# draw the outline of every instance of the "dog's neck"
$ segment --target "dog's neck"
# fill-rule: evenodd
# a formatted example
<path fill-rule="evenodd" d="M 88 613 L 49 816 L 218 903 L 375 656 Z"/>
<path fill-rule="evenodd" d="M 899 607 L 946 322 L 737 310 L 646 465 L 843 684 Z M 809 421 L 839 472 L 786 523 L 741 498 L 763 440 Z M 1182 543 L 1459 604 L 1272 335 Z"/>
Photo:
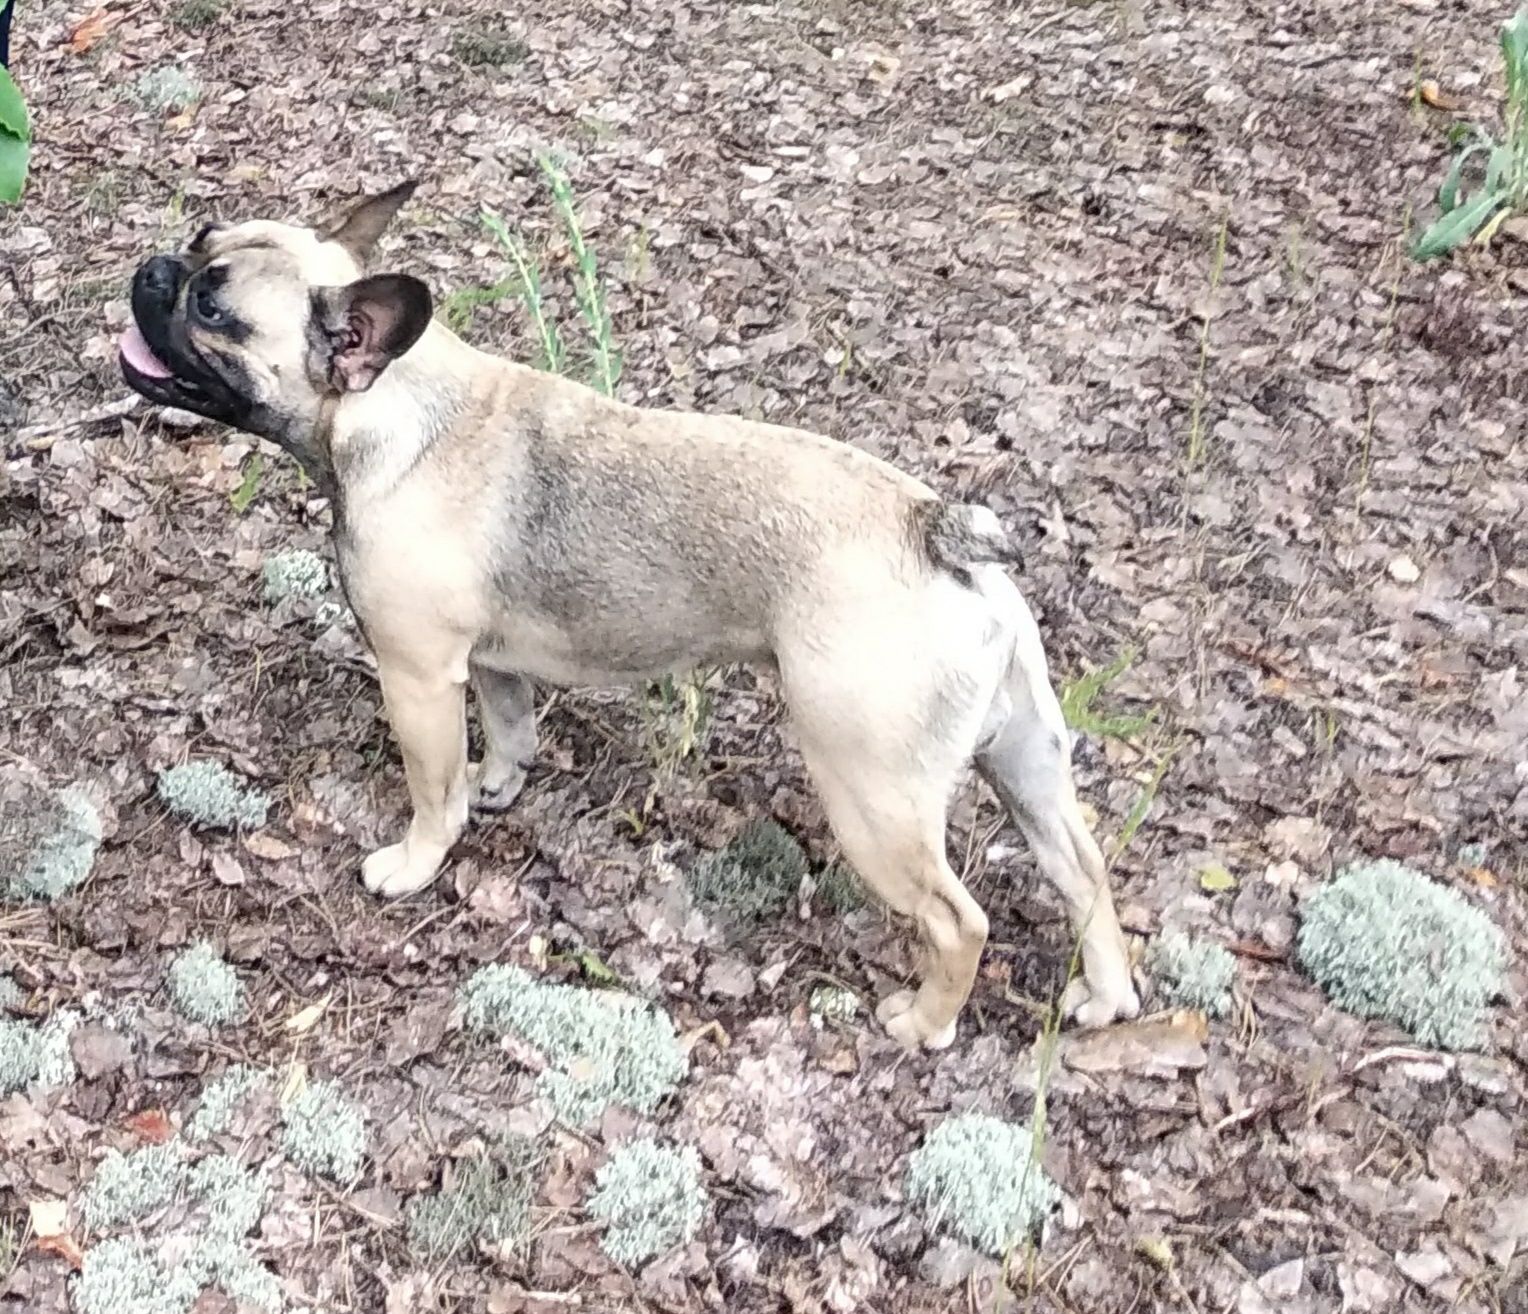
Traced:
<path fill-rule="evenodd" d="M 478 354 L 440 323 L 432 323 L 412 349 L 391 364 L 367 391 L 341 396 L 332 407 L 332 419 L 321 439 L 337 484 L 352 504 L 387 494 L 415 465 L 423 454 L 451 425 L 470 395 L 472 358 Z"/>

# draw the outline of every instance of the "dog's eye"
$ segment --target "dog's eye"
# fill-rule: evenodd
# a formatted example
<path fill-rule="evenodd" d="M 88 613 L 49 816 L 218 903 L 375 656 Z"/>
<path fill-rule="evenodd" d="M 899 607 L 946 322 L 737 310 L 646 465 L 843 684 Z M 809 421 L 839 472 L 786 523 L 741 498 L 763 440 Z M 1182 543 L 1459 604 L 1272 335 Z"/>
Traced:
<path fill-rule="evenodd" d="M 194 303 L 196 315 L 199 321 L 210 327 L 217 327 L 226 321 L 226 314 L 218 303 L 215 294 L 208 288 L 199 288 L 194 295 Z"/>

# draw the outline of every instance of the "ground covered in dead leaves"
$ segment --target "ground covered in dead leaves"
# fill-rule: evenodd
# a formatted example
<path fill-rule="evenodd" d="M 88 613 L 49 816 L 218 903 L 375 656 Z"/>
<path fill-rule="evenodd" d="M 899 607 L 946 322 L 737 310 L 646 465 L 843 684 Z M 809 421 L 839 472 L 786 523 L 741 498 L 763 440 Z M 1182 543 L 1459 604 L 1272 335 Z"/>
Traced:
<path fill-rule="evenodd" d="M 56 905 L 0 913 L 0 968 L 16 972 L 33 1012 L 85 1008 L 78 1082 L 48 1099 L 0 1102 L 0 1310 L 64 1311 L 69 1250 L 29 1236 L 28 1201 L 76 1198 L 102 1155 L 190 1112 L 206 1075 L 235 1059 L 338 1079 L 366 1108 L 371 1158 L 350 1190 L 283 1173 L 256 1247 L 296 1307 L 341 1311 L 929 1311 L 1003 1308 L 1003 1273 L 926 1232 L 899 1196 L 905 1157 L 936 1118 L 966 1107 L 1023 1120 L 1047 1081 L 1047 1166 L 1066 1196 L 1041 1249 L 1007 1275 L 1013 1302 L 1042 1311 L 1528 1310 L 1527 1027 L 1502 1007 L 1488 1054 L 1438 1057 L 1334 1011 L 1288 961 L 1300 894 L 1351 857 L 1397 856 L 1470 891 L 1510 933 L 1524 989 L 1528 590 L 1523 247 L 1510 243 L 1427 269 L 1407 262 L 1402 234 L 1431 204 L 1452 120 L 1496 113 L 1495 7 L 1441 3 L 1040 4 L 915 0 L 542 4 L 522 13 L 473 1 L 76 7 L 24 4 L 13 58 L 40 125 L 28 203 L 0 220 L 0 383 L 10 432 L 0 485 L 0 755 L 93 791 L 108 832 L 90 887 Z M 955 1050 L 906 1058 L 866 1023 L 813 1028 L 804 1000 L 826 978 L 873 1000 L 903 976 L 904 947 L 878 913 L 787 918 L 740 936 L 690 910 L 678 871 L 750 818 L 772 814 L 825 859 L 831 848 L 766 686 L 730 672 L 697 766 L 655 792 L 637 704 L 625 695 L 563 694 L 547 701 L 533 781 L 510 817 L 472 830 L 437 889 L 400 907 L 376 904 L 355 881 L 361 854 L 403 824 L 402 780 L 361 648 L 345 623 L 261 600 L 260 561 L 278 546 L 322 547 L 327 514 L 283 460 L 206 428 L 168 430 L 150 415 L 62 425 L 122 396 L 112 365 L 130 267 L 210 217 L 316 216 L 358 188 L 423 177 L 391 254 L 445 297 L 506 276 L 475 215 L 487 204 L 542 250 L 551 294 L 570 317 L 566 254 L 532 158 L 561 152 L 607 276 L 628 401 L 748 414 L 834 433 L 995 507 L 1029 546 L 1023 581 L 1064 678 L 1139 648 L 1108 701 L 1156 720 L 1129 740 L 1084 737 L 1078 773 L 1109 841 L 1155 786 L 1149 813 L 1113 866 L 1128 929 L 1200 928 L 1238 952 L 1238 1015 L 1203 1029 L 1190 1017 L 1063 1045 L 1052 1068 L 1034 1050 L 1070 944 L 1057 906 L 985 796 L 963 799 L 951 846 L 993 918 L 994 942 Z M 399 1208 L 493 1131 L 538 1131 L 531 1070 L 451 1029 L 453 991 L 478 965 L 502 959 L 572 976 L 585 952 L 667 1007 L 692 1046 L 690 1076 L 652 1121 L 700 1150 L 712 1208 L 696 1242 L 637 1274 L 609 1262 L 581 1205 L 595 1169 L 635 1120 L 613 1114 L 589 1135 L 554 1134 L 529 1251 L 439 1267 L 408 1253 Z M 226 761 L 276 798 L 268 827 L 239 839 L 194 836 L 163 813 L 152 773 L 193 754 Z M 161 982 L 172 952 L 201 935 L 218 943 L 249 986 L 249 1021 L 213 1038 L 170 1012 Z M 529 354 L 519 308 L 487 298 L 463 311 L 472 339 Z M 199 83 L 195 104 L 150 109 L 140 77 L 174 63 Z M 1434 77 L 1466 106 L 1454 115 L 1416 103 L 1415 78 Z M 1218 863 L 1235 888 L 1203 888 Z"/>

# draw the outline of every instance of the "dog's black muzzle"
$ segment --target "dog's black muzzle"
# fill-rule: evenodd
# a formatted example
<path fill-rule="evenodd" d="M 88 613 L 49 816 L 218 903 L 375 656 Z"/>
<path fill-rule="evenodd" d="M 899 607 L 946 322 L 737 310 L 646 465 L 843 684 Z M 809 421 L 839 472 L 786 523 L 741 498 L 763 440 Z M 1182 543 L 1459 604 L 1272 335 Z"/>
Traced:
<path fill-rule="evenodd" d="M 124 382 L 153 403 L 181 408 L 239 428 L 248 417 L 250 406 L 190 343 L 185 331 L 183 290 L 194 269 L 178 255 L 157 255 L 144 262 L 133 276 L 130 300 L 134 325 L 124 337 L 118 357 Z"/>

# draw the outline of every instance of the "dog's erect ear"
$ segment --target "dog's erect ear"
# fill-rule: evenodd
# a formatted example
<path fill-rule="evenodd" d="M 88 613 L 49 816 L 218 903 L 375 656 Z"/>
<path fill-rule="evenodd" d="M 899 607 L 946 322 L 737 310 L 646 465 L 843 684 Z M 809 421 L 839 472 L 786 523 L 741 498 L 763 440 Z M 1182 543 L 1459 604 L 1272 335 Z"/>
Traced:
<path fill-rule="evenodd" d="M 418 182 L 411 180 L 399 184 L 384 193 L 366 198 L 355 205 L 344 215 L 318 230 L 321 239 L 341 244 L 360 262 L 364 262 L 391 221 L 417 188 Z"/>
<path fill-rule="evenodd" d="M 423 281 L 400 273 L 368 276 L 344 287 L 316 289 L 314 295 L 314 311 L 327 345 L 327 377 L 331 386 L 342 393 L 366 391 L 390 364 L 413 347 L 430 323 L 432 308 L 431 295 Z"/>

